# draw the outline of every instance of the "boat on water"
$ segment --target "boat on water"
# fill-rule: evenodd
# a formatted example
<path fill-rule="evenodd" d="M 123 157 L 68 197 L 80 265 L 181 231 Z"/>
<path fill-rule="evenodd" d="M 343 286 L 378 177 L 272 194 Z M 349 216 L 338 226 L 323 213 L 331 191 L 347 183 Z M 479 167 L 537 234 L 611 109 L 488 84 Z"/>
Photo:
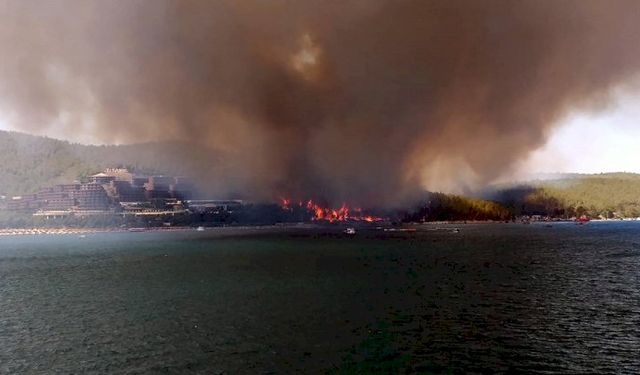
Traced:
<path fill-rule="evenodd" d="M 344 230 L 344 233 L 350 235 L 355 235 L 356 233 L 356 232 L 355 228 L 349 227 Z"/>
<path fill-rule="evenodd" d="M 576 224 L 578 225 L 582 225 L 587 224 L 590 220 L 589 218 L 584 215 L 575 219 Z"/>
<path fill-rule="evenodd" d="M 137 227 L 133 227 L 135 228 L 129 228 L 128 231 L 131 232 L 142 232 L 147 231 L 147 228 Z"/>
<path fill-rule="evenodd" d="M 198 226 L 196 229 L 196 231 L 201 232 L 205 231 L 205 228 L 202 226 Z"/>

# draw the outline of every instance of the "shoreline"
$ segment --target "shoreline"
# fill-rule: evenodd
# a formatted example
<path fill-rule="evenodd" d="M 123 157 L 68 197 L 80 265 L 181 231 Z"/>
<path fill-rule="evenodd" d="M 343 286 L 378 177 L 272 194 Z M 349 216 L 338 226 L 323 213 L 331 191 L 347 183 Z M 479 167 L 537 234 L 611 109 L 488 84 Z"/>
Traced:
<path fill-rule="evenodd" d="M 196 231 L 198 227 L 186 226 L 177 226 L 175 227 L 124 228 L 117 227 L 111 228 L 0 228 L 0 237 L 13 236 L 40 235 L 80 235 L 100 233 L 168 232 L 175 232 Z M 325 224 L 313 223 L 279 223 L 270 225 L 253 225 L 219 226 L 203 227 L 205 232 L 236 231 L 250 231 L 276 229 L 299 229 L 324 228 L 328 229 L 345 228 L 353 225 L 353 223 L 329 223 Z M 362 229 L 366 228 L 379 230 L 384 229 L 397 229 L 423 227 L 433 230 L 433 226 L 441 225 L 446 226 L 485 225 L 507 225 L 512 224 L 519 225 L 524 223 L 518 222 L 486 221 L 433 221 L 435 222 L 413 223 L 406 223 L 396 226 L 374 224 L 363 226 L 355 224 L 355 227 Z M 548 221 L 540 221 L 532 222 L 529 224 L 543 224 L 547 225 L 551 224 L 572 223 L 575 221 L 567 220 Z M 601 220 L 595 219 L 591 222 L 627 222 L 636 220 Z"/>
<path fill-rule="evenodd" d="M 33 235 L 63 235 L 76 234 L 80 235 L 84 234 L 105 233 L 117 233 L 132 232 L 127 228 L 2 228 L 0 231 L 0 236 L 10 236 Z M 192 230 L 195 228 L 185 227 L 163 228 L 159 227 L 157 228 L 146 228 L 142 231 L 177 231 Z"/>
<path fill-rule="evenodd" d="M 184 226 L 177 226 L 175 227 L 126 228 L 28 228 L 0 228 L 0 237 L 13 236 L 40 235 L 79 235 L 101 233 L 135 233 L 158 232 L 176 232 L 197 231 L 198 227 Z M 213 231 L 250 231 L 270 229 L 292 228 L 309 228 L 309 225 L 299 225 L 295 224 L 287 225 L 266 225 L 222 226 L 204 227 L 204 231 L 210 232 Z"/>
<path fill-rule="evenodd" d="M 4 228 L 0 230 L 0 236 L 10 236 L 33 235 L 56 235 L 79 234 L 86 234 L 102 232 L 111 232 L 122 231 L 116 229 L 94 228 Z"/>

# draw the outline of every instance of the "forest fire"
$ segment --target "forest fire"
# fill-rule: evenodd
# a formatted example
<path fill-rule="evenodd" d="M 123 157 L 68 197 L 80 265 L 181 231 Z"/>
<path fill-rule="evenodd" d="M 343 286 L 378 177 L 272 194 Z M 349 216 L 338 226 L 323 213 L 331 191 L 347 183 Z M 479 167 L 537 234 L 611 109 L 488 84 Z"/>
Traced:
<path fill-rule="evenodd" d="M 301 201 L 293 205 L 290 199 L 281 198 L 281 206 L 284 210 L 291 211 L 295 208 L 307 210 L 311 215 L 311 221 L 322 221 L 335 222 L 352 221 L 375 222 L 386 220 L 384 218 L 372 215 L 364 214 L 361 208 L 350 209 L 348 205 L 344 203 L 338 208 L 325 207 L 311 200 L 305 202 Z"/>

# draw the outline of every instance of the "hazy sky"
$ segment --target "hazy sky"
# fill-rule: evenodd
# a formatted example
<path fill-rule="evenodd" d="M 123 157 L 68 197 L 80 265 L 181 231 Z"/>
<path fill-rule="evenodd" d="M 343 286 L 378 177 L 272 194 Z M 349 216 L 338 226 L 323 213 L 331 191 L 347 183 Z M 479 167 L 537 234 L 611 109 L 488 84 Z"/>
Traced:
<path fill-rule="evenodd" d="M 622 171 L 640 173 L 640 108 L 637 104 L 640 100 L 640 95 L 627 95 L 620 98 L 606 109 L 595 113 L 574 113 L 553 130 L 546 145 L 534 152 L 530 156 L 519 168 L 516 176 L 524 178 L 529 174 L 563 172 L 593 173 Z M 88 128 L 85 133 L 61 134 L 59 126 L 53 125 L 40 134 L 56 138 L 62 138 L 79 143 L 100 143 L 100 139 L 95 139 Z M 0 129 L 13 130 L 7 120 L 0 118 Z"/>
<path fill-rule="evenodd" d="M 592 173 L 625 171 L 640 173 L 640 109 L 637 104 L 640 100 L 640 95 L 636 96 L 628 95 L 619 99 L 607 109 L 597 113 L 576 113 L 563 121 L 552 133 L 550 138 L 545 146 L 531 154 L 529 158 L 520 168 L 521 173 L 542 173 L 565 172 Z"/>

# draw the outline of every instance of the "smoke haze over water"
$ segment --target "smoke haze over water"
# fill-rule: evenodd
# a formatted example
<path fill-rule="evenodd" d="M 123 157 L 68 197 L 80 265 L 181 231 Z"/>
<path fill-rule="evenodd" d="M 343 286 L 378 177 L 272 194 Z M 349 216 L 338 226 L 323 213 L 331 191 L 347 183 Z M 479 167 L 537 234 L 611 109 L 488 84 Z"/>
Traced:
<path fill-rule="evenodd" d="M 86 132 L 105 142 L 138 142 L 176 138 L 200 143 L 212 149 L 212 160 L 201 160 L 218 193 L 241 192 L 264 200 L 285 196 L 369 205 L 395 205 L 422 188 L 454 190 L 489 182 L 507 172 L 533 150 L 542 145 L 555 122 L 572 110 L 596 108 L 605 104 L 612 89 L 633 79 L 640 70 L 640 3 L 636 1 L 276 1 L 46 1 L 0 0 L 0 113 L 19 129 L 33 133 L 54 124 L 61 137 Z"/>

